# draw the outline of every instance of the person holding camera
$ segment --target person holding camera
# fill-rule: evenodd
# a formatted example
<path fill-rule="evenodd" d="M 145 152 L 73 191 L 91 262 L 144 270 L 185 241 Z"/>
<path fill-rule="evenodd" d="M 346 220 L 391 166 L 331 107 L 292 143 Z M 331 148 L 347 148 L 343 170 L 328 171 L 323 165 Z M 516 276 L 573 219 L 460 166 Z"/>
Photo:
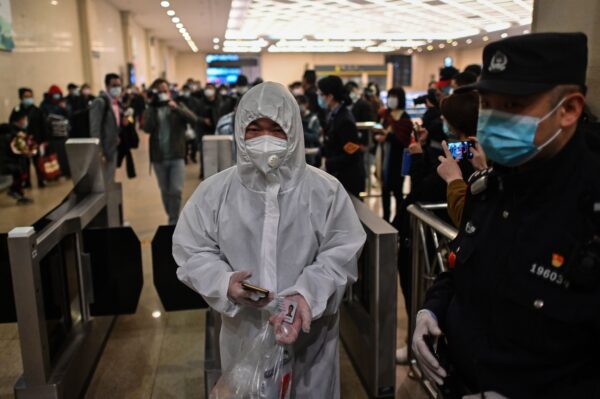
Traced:
<path fill-rule="evenodd" d="M 171 97 L 168 81 L 159 78 L 153 82 L 152 87 L 156 91 L 148 107 L 144 113 L 144 119 L 143 130 L 150 135 L 150 160 L 156 174 L 161 193 L 163 205 L 168 216 L 168 225 L 176 225 L 179 215 L 185 172 L 186 139 L 185 132 L 188 124 L 195 125 L 198 117 L 183 103 L 176 103 Z"/>
<path fill-rule="evenodd" d="M 480 97 L 477 135 L 482 147 L 494 166 L 470 178 L 458 236 L 449 246 L 448 271 L 439 275 L 417 315 L 412 341 L 413 352 L 423 373 L 454 398 L 470 394 L 503 396 L 513 398 L 551 398 L 600 397 L 597 338 L 600 333 L 600 163 L 597 150 L 590 146 L 590 136 L 597 135 L 584 117 L 587 59 L 587 37 L 581 33 L 539 33 L 507 38 L 484 47 L 482 77 L 476 84 L 459 88 L 456 93 L 478 89 Z"/>

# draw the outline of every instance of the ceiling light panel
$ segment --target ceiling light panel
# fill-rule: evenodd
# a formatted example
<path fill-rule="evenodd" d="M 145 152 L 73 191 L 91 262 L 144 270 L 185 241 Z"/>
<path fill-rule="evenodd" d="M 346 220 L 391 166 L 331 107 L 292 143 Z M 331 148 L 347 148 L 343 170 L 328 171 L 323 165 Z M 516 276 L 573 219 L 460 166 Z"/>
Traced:
<path fill-rule="evenodd" d="M 231 40 L 256 40 L 263 38 L 270 40 L 311 38 L 318 41 L 329 40 L 374 40 L 380 42 L 360 48 L 369 51 L 386 51 L 399 48 L 420 46 L 423 40 L 442 40 L 451 43 L 455 40 L 531 24 L 533 0 L 332 0 L 326 1 L 304 0 L 233 0 L 225 37 Z M 255 46 L 278 52 L 281 47 L 272 41 L 272 46 Z M 390 45 L 390 42 L 412 41 L 420 44 Z M 311 45 L 311 49 L 319 46 Z M 345 48 L 345 44 L 338 47 Z"/>

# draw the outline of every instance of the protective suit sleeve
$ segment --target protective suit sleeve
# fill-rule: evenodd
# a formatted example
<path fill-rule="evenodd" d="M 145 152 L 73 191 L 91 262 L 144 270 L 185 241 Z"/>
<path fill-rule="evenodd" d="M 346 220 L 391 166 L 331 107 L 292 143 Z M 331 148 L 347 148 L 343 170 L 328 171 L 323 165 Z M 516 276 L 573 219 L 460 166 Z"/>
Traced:
<path fill-rule="evenodd" d="M 181 281 L 195 291 L 201 294 L 207 303 L 218 312 L 233 318 L 239 312 L 240 307 L 231 301 L 227 295 L 230 277 L 234 272 L 221 252 L 216 240 L 216 214 L 217 210 L 212 208 L 210 204 L 218 203 L 217 198 L 206 198 L 201 187 L 194 194 L 182 211 L 173 236 L 173 256 L 178 265 L 177 276 Z"/>
<path fill-rule="evenodd" d="M 310 307 L 313 319 L 317 319 L 326 314 L 332 314 L 336 313 L 341 303 L 346 287 L 357 280 L 357 260 L 366 239 L 366 235 L 348 195 L 342 187 L 338 185 L 333 201 L 327 214 L 317 255 L 313 263 L 305 267 L 293 286 L 283 291 L 281 295 L 301 294 L 306 300 Z"/>

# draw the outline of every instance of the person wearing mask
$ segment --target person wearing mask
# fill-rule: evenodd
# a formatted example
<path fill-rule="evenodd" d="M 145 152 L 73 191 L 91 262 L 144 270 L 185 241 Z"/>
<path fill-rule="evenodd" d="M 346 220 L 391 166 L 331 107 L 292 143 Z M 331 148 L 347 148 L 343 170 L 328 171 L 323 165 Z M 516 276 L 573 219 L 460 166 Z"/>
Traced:
<path fill-rule="evenodd" d="M 120 98 L 122 93 L 122 86 L 120 76 L 114 73 L 110 73 L 105 75 L 104 81 L 106 90 L 101 92 L 97 98 L 91 103 L 89 119 L 90 125 L 90 137 L 99 138 L 100 142 L 104 169 L 104 175 L 106 180 L 110 185 L 114 180 L 116 170 L 120 128 L 128 123 L 128 118 L 124 118 L 122 114 L 122 106 L 120 102 Z"/>
<path fill-rule="evenodd" d="M 459 74 L 459 70 L 452 66 L 448 66 L 440 69 L 439 76 L 439 80 L 437 83 L 437 89 L 439 89 L 444 96 L 448 96 L 448 95 L 452 94 L 452 90 L 451 83 L 455 76 Z"/>
<path fill-rule="evenodd" d="M 350 107 L 352 113 L 354 117 L 356 122 L 373 122 L 377 121 L 377 114 L 373 114 L 373 109 L 368 101 L 362 98 L 361 92 L 360 88 L 356 82 L 352 81 L 348 81 L 345 86 L 347 92 L 352 103 Z"/>
<path fill-rule="evenodd" d="M 214 84 L 208 83 L 204 90 L 204 100 L 202 104 L 202 109 L 200 123 L 202 134 L 214 134 L 219 117 L 221 116 L 219 112 L 221 108 L 221 99 Z"/>
<path fill-rule="evenodd" d="M 81 95 L 82 97 L 85 101 L 88 106 L 92 104 L 91 103 L 95 98 L 95 97 L 92 93 L 92 91 L 90 85 L 86 83 L 85 83 L 81 85 Z"/>
<path fill-rule="evenodd" d="M 197 163 L 198 143 L 201 139 L 203 133 L 200 122 L 192 125 L 188 124 L 186 131 L 186 150 L 185 163 L 188 164 L 188 158 L 193 163 Z M 183 84 L 181 94 L 176 100 L 177 103 L 182 103 L 199 118 L 200 118 L 203 112 L 203 106 L 202 102 L 192 95 L 192 87 L 188 84 Z"/>
<path fill-rule="evenodd" d="M 379 89 L 376 84 L 371 83 L 364 89 L 364 97 L 369 104 L 371 108 L 371 113 L 377 117 L 383 106 L 379 96 Z"/>
<path fill-rule="evenodd" d="M 238 103 L 241 98 L 249 89 L 249 85 L 248 78 L 244 75 L 239 75 L 232 93 L 235 100 L 236 100 L 236 104 Z"/>
<path fill-rule="evenodd" d="M 537 33 L 507 38 L 487 45 L 483 52 L 483 73 L 478 83 L 457 90 L 479 90 L 480 102 L 477 137 L 494 167 L 474 177 L 470 182 L 458 236 L 449 245 L 449 269 L 436 279 L 418 313 L 412 341 L 414 353 L 425 375 L 460 396 L 464 394 L 491 395 L 514 398 L 559 398 L 598 397 L 600 393 L 598 351 L 593 343 L 600 332 L 600 246 L 599 242 L 600 220 L 600 164 L 598 153 L 589 146 L 588 121 L 581 119 L 585 101 L 587 58 L 587 37 L 581 33 Z M 424 341 L 424 336 L 439 337 L 443 331 L 445 347 L 437 351 L 445 366 L 433 356 Z"/>
<path fill-rule="evenodd" d="M 235 138 L 238 148 L 236 165 L 211 177 L 201 184 L 185 206 L 173 236 L 173 257 L 178 265 L 177 276 L 184 283 L 202 295 L 209 305 L 221 314 L 220 350 L 222 369 L 228 369 L 244 343 L 254 338 L 269 320 L 263 310 L 276 296 L 297 302 L 297 313 L 288 335 L 282 332 L 281 325 L 285 312 L 270 318 L 278 343 L 294 346 L 294 376 L 291 388 L 292 398 L 340 398 L 339 364 L 339 309 L 346 287 L 357 280 L 357 260 L 366 236 L 348 195 L 337 180 L 317 169 L 306 165 L 300 112 L 294 98 L 286 87 L 276 83 L 267 82 L 252 88 L 241 100 L 236 113 Z M 267 289 L 271 294 L 265 299 L 254 301 L 251 294 L 240 286 L 245 281 Z"/>
<path fill-rule="evenodd" d="M 27 115 L 27 134 L 40 146 L 46 146 L 48 141 L 46 133 L 45 119 L 41 110 L 35 105 L 34 96 L 32 89 L 25 87 L 20 87 L 18 92 L 20 103 L 10 113 L 9 121 L 14 120 L 23 110 Z M 33 163 L 33 167 L 36 173 L 38 188 L 45 188 L 45 183 L 43 174 L 38 165 L 39 156 L 39 151 L 31 157 L 27 158 L 28 162 Z M 31 180 L 28 176 L 28 180 L 24 183 L 26 188 L 31 187 Z"/>
<path fill-rule="evenodd" d="M 307 98 L 309 102 L 309 107 L 311 111 L 319 115 L 321 125 L 323 125 L 325 114 L 323 110 L 319 105 L 318 98 L 318 94 L 316 74 L 316 70 L 305 70 L 302 79 L 302 86 L 304 94 Z"/>
<path fill-rule="evenodd" d="M 195 125 L 198 119 L 194 113 L 183 103 L 178 103 L 173 100 L 170 95 L 168 82 L 163 79 L 156 79 L 151 87 L 157 92 L 144 114 L 143 130 L 150 135 L 150 161 L 155 172 L 161 193 L 163 205 L 168 217 L 168 225 L 176 225 L 179 216 L 182 192 L 185 174 L 185 165 L 184 161 L 186 149 L 186 141 L 185 132 L 188 124 Z"/>
<path fill-rule="evenodd" d="M 349 193 L 360 199 L 360 194 L 365 188 L 365 172 L 358 132 L 354 118 L 347 107 L 349 100 L 341 79 L 337 76 L 328 76 L 318 81 L 320 107 L 328 111 L 327 121 L 324 130 L 325 134 L 324 141 L 323 155 L 326 159 L 325 166 L 326 171 L 338 179 Z"/>
<path fill-rule="evenodd" d="M 382 195 L 383 217 L 386 221 L 391 222 L 391 208 L 390 203 L 392 192 L 398 208 L 402 200 L 402 193 L 403 177 L 401 174 L 404 149 L 408 147 L 411 141 L 411 136 L 413 129 L 413 125 L 410 116 L 405 112 L 406 104 L 406 98 L 405 91 L 400 87 L 394 87 L 388 91 L 387 107 L 380 112 L 380 120 L 383 130 L 374 136 L 375 140 L 383 145 L 383 158 Z"/>
<path fill-rule="evenodd" d="M 424 99 L 425 100 L 426 110 L 422 117 L 422 128 L 427 131 L 427 149 L 433 159 L 436 159 L 439 155 L 443 155 L 442 141 L 446 139 L 446 136 L 443 129 L 443 124 L 439 104 L 441 97 L 441 92 L 437 89 L 429 89 Z"/>
<path fill-rule="evenodd" d="M 49 145 L 49 151 L 56 152 L 62 175 L 66 177 L 70 177 L 70 171 L 68 161 L 66 154 L 65 143 L 69 137 L 69 133 L 71 129 L 66 101 L 59 86 L 53 84 L 46 94 L 44 99 L 40 105 L 40 109 L 44 116 L 45 124 Z"/>
<path fill-rule="evenodd" d="M 34 142 L 30 141 L 30 137 L 27 133 L 28 123 L 28 114 L 26 110 L 22 109 L 12 113 L 9 124 L 0 125 L 0 157 L 2 161 L 0 164 L 0 172 L 3 174 L 11 174 L 13 181 L 7 194 L 11 197 L 17 200 L 17 204 L 27 204 L 33 201 L 24 195 L 23 187 L 29 172 L 29 159 L 36 150 Z"/>
<path fill-rule="evenodd" d="M 300 113 L 302 121 L 302 125 L 304 134 L 304 142 L 307 150 L 306 159 L 307 164 L 316 167 L 320 167 L 321 163 L 321 157 L 319 149 L 321 144 L 320 142 L 321 136 L 321 127 L 319 123 L 318 116 L 313 112 L 309 108 L 308 100 L 306 96 L 300 95 L 295 97 L 300 109 Z"/>
<path fill-rule="evenodd" d="M 73 138 L 89 137 L 89 120 L 88 111 L 89 103 L 81 94 L 79 87 L 73 83 L 69 83 L 68 88 L 69 93 L 66 98 L 68 114 L 71 128 L 69 136 Z"/>

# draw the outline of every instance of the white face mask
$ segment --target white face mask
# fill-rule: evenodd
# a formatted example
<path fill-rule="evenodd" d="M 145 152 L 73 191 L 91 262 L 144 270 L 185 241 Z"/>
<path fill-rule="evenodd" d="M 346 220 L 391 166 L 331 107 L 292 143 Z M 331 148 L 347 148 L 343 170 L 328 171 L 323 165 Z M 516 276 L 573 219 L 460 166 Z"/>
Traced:
<path fill-rule="evenodd" d="M 205 96 L 211 98 L 215 95 L 215 90 L 213 89 L 205 89 L 204 92 Z"/>
<path fill-rule="evenodd" d="M 395 97 L 389 97 L 387 100 L 387 104 L 389 109 L 395 110 L 398 106 L 398 99 Z"/>
<path fill-rule="evenodd" d="M 159 101 L 160 101 L 164 102 L 169 100 L 170 96 L 169 97 L 169 93 L 164 92 L 160 92 L 158 96 Z"/>
<path fill-rule="evenodd" d="M 287 152 L 287 140 L 280 139 L 269 135 L 264 135 L 246 141 L 246 150 L 251 160 L 257 168 L 265 174 L 270 171 L 278 168 Z"/>

